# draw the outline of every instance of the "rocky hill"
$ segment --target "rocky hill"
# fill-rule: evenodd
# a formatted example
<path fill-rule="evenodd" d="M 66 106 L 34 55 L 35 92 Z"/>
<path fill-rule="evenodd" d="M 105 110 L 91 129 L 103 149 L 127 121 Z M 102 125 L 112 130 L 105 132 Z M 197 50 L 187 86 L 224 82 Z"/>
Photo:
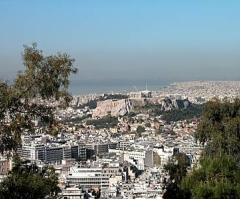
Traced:
<path fill-rule="evenodd" d="M 161 106 L 161 110 L 163 111 L 167 111 L 175 109 L 186 109 L 192 106 L 191 102 L 189 100 L 185 99 L 184 100 L 178 99 L 173 99 L 168 98 L 160 100 L 158 102 Z"/>
<path fill-rule="evenodd" d="M 110 100 L 98 101 L 97 103 L 97 107 L 93 110 L 93 114 L 92 116 L 93 118 L 102 117 L 109 114 L 112 116 L 122 116 L 130 112 L 134 107 L 135 106 L 143 106 L 147 103 L 153 103 L 153 101 L 146 101 L 143 99 L 122 99 L 118 100 Z M 191 103 L 187 99 L 183 100 L 176 99 L 172 99 L 166 98 L 168 99 L 160 99 L 154 100 L 154 104 L 160 106 L 162 111 L 167 111 L 175 109 L 186 109 L 190 107 L 191 107 Z"/>
<path fill-rule="evenodd" d="M 98 100 L 96 109 L 93 110 L 93 114 L 92 117 L 94 118 L 98 117 L 102 117 L 108 114 L 109 114 L 112 116 L 122 116 L 128 113 L 132 110 L 135 105 L 139 104 L 136 100 L 129 99 L 111 100 L 111 99 L 109 100 L 99 101 Z M 144 105 L 143 101 L 142 104 L 140 101 L 140 106 L 141 105 Z"/>

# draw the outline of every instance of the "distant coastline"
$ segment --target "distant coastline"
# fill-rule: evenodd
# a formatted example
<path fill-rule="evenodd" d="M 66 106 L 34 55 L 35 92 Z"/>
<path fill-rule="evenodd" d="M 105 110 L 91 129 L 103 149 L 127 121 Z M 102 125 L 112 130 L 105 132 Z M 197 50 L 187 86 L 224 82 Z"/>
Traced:
<path fill-rule="evenodd" d="M 85 85 L 81 85 L 77 86 L 71 86 L 70 89 L 69 89 L 72 94 L 77 95 L 87 94 L 94 93 L 100 94 L 103 93 L 125 93 L 133 91 L 138 91 L 133 87 L 135 86 L 139 91 L 147 89 L 153 91 L 159 91 L 160 89 L 161 88 L 166 86 L 168 85 L 146 85 L 148 86 L 140 85 L 126 85 L 122 86 L 122 85 L 117 86 L 105 85 L 89 85 L 91 86 Z"/>
<path fill-rule="evenodd" d="M 136 80 L 116 80 L 83 80 L 71 81 L 69 91 L 74 95 L 90 94 L 93 93 L 100 94 L 107 93 L 105 94 L 114 93 L 125 93 L 139 90 L 139 91 L 143 90 L 158 91 L 175 83 L 183 83 L 190 82 L 195 83 L 212 82 L 239 82 L 238 80 L 234 81 L 235 80 L 200 80 L 172 81 L 168 81 L 154 80 L 156 79 L 150 80 L 146 80 L 142 79 Z"/>
<path fill-rule="evenodd" d="M 109 80 L 99 81 L 95 80 L 89 81 L 80 80 L 78 81 L 71 81 L 69 90 L 72 94 L 77 95 L 87 94 L 94 93 L 100 94 L 103 93 L 122 93 L 140 90 L 145 90 L 147 89 L 153 91 L 157 91 L 164 87 L 169 85 L 169 84 L 173 82 L 168 82 L 152 80 L 151 81 L 147 80 L 121 80 L 123 81 L 117 80 Z"/>

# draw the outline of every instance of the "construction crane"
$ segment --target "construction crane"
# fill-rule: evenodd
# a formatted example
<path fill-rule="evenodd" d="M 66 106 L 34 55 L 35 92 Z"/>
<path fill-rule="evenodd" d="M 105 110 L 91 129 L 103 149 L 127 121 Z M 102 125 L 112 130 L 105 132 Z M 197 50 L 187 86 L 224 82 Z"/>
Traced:
<path fill-rule="evenodd" d="M 135 85 L 133 86 L 138 93 L 139 91 L 136 87 Z"/>

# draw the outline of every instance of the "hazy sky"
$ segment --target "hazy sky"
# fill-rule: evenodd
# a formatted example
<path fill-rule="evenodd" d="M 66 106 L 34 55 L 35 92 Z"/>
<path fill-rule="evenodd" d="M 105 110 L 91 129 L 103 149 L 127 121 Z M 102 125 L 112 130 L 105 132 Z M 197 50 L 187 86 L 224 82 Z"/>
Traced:
<path fill-rule="evenodd" d="M 61 52 L 66 52 L 76 58 L 75 66 L 79 68 L 79 73 L 71 78 L 72 82 L 81 81 L 92 82 L 111 81 L 115 79 L 119 81 L 131 79 L 164 80 L 172 81 L 213 79 L 226 80 L 240 80 L 240 0 L 234 0 L 174 0 L 72 0 L 0 0 L 0 75 L 8 79 L 13 77 L 18 69 L 22 69 L 21 54 L 24 44 L 29 45 L 33 42 L 37 42 L 39 48 L 43 50 L 46 55 Z"/>

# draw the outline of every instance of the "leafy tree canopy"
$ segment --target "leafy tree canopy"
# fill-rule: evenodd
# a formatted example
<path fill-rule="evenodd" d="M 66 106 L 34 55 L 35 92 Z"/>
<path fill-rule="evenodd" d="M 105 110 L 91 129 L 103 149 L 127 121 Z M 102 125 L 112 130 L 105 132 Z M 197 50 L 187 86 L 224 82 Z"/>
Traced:
<path fill-rule="evenodd" d="M 145 128 L 143 126 L 139 125 L 136 130 L 137 133 L 140 134 L 144 132 L 145 132 Z"/>
<path fill-rule="evenodd" d="M 191 192 L 191 198 L 195 199 L 200 198 L 206 199 L 209 198 L 240 198 L 240 174 L 240 121 L 240 99 L 236 99 L 232 102 L 228 101 L 223 102 L 216 100 L 209 102 L 204 106 L 203 117 L 197 129 L 196 136 L 197 140 L 205 146 L 203 150 L 201 158 L 198 167 L 188 174 L 183 180 L 181 186 L 182 190 L 187 190 Z"/>
<path fill-rule="evenodd" d="M 95 119 L 87 120 L 86 123 L 87 125 L 91 125 L 95 126 L 96 129 L 107 128 L 112 128 L 117 126 L 118 122 L 118 121 L 117 117 L 114 117 L 110 115 L 107 115 L 101 118 L 97 119 Z"/>
<path fill-rule="evenodd" d="M 189 194 L 189 192 L 183 192 L 185 191 L 181 189 L 180 184 L 182 180 L 186 175 L 187 173 L 187 169 L 189 165 L 189 162 L 187 157 L 186 154 L 182 153 L 178 153 L 170 159 L 169 159 L 168 163 L 164 166 L 164 168 L 167 172 L 169 176 L 169 178 L 167 179 L 165 179 L 164 186 L 165 191 L 163 197 L 165 199 L 185 198 L 188 198 Z"/>
<path fill-rule="evenodd" d="M 205 156 L 215 157 L 216 155 L 220 155 L 224 153 L 229 154 L 227 155 L 235 156 L 236 160 L 240 157 L 240 99 L 235 99 L 234 102 L 224 101 L 226 102 L 221 102 L 218 100 L 212 101 L 207 103 L 204 108 L 203 117 L 198 127 L 195 135 L 197 140 L 201 143 L 206 145 L 204 152 Z"/>
<path fill-rule="evenodd" d="M 36 164 L 32 164 L 28 161 L 16 161 L 14 166 L 12 170 L 4 180 L 0 184 L 0 199 L 7 199 L 5 198 L 14 199 L 42 199 L 47 198 L 52 199 L 57 198 L 57 194 L 60 192 L 60 188 L 58 186 L 58 178 L 54 170 L 51 166 L 47 166 L 40 169 Z"/>
<path fill-rule="evenodd" d="M 31 46 L 25 46 L 22 55 L 23 64 L 26 68 L 22 71 L 19 71 L 12 84 L 4 80 L 0 80 L 0 153 L 7 152 L 10 154 L 12 151 L 16 151 L 21 144 L 21 134 L 24 132 L 33 132 L 33 120 L 37 118 L 46 126 L 49 132 L 55 130 L 57 126 L 53 116 L 53 114 L 56 107 L 67 107 L 72 98 L 71 94 L 67 91 L 69 84 L 69 75 L 77 72 L 77 69 L 73 67 L 74 59 L 65 53 L 59 53 L 56 55 L 44 56 L 41 50 L 37 49 L 37 44 L 35 43 Z"/>
<path fill-rule="evenodd" d="M 21 135 L 24 134 L 34 133 L 34 127 L 33 120 L 38 119 L 44 129 L 49 133 L 58 131 L 58 124 L 54 117 L 54 112 L 58 107 L 62 108 L 67 107 L 72 99 L 71 94 L 67 91 L 69 84 L 69 75 L 77 72 L 77 69 L 73 67 L 74 59 L 67 54 L 63 53 L 59 53 L 55 55 L 44 56 L 41 50 L 37 49 L 35 42 L 32 46 L 25 46 L 22 55 L 23 64 L 26 68 L 22 71 L 19 71 L 12 84 L 4 80 L 0 80 L 0 153 L 10 156 L 17 157 L 17 150 L 21 145 Z M 58 180 L 52 167 L 44 167 L 42 171 L 34 164 L 28 162 L 20 161 L 20 159 L 15 159 L 13 169 L 8 175 L 0 184 L 0 198 L 18 199 L 25 198 L 32 199 L 55 198 L 60 189 L 57 187 Z"/>

